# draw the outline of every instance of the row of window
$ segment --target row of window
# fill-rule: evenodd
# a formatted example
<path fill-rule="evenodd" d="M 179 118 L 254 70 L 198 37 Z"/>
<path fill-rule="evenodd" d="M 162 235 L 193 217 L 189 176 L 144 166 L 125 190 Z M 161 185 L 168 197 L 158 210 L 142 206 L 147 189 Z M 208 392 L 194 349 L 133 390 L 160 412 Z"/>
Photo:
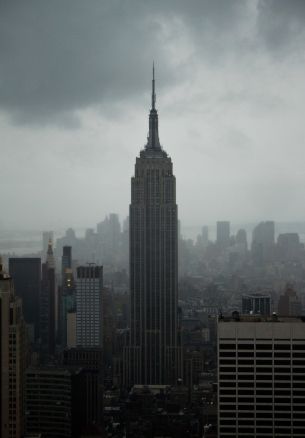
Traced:
<path fill-rule="evenodd" d="M 245 358 L 258 357 L 266 358 L 274 356 L 275 357 L 286 357 L 301 358 L 305 359 L 305 352 L 291 352 L 283 351 L 265 352 L 258 352 L 254 353 L 253 351 L 241 352 L 243 351 L 237 351 L 237 354 L 238 358 L 245 357 Z M 234 351 L 220 351 L 219 353 L 219 357 L 221 358 L 232 357 L 236 357 L 236 352 Z"/>
<path fill-rule="evenodd" d="M 220 389 L 220 395 L 235 395 L 237 391 L 238 395 L 254 395 L 254 393 L 257 395 L 270 395 L 274 394 L 274 396 L 279 396 L 283 395 L 290 396 L 291 392 L 291 390 L 290 389 L 284 390 L 276 390 L 259 389 L 253 390 L 255 389 L 238 389 L 236 392 L 236 389 Z M 304 390 L 300 390 L 294 389 L 292 392 L 293 396 L 305 396 L 305 392 Z"/>
<path fill-rule="evenodd" d="M 278 381 L 274 382 L 270 381 L 261 381 L 263 382 L 257 381 L 256 382 L 252 381 L 245 382 L 239 381 L 237 382 L 233 380 L 234 381 L 225 381 L 221 382 L 221 386 L 222 388 L 227 387 L 236 387 L 237 384 L 238 387 L 244 387 L 248 388 L 253 387 L 256 385 L 256 388 L 272 388 L 274 385 L 274 388 L 291 388 L 291 384 L 293 385 L 293 389 L 301 388 L 305 388 L 305 382 L 303 381 L 292 381 L 294 382 L 288 381 L 290 382 Z"/>
<path fill-rule="evenodd" d="M 291 412 L 291 405 L 279 404 L 274 404 L 266 405 L 268 404 L 259 405 L 259 404 L 254 407 L 254 405 L 252 404 L 241 404 L 237 406 L 233 404 L 220 404 L 220 408 L 219 406 L 220 411 L 224 410 L 236 412 L 236 410 L 253 411 L 254 409 L 257 411 L 287 411 Z M 293 411 L 300 411 L 304 412 L 305 407 L 304 406 L 304 402 L 302 405 L 294 404 L 293 409 Z M 222 416 L 222 414 L 219 415 Z"/>
<path fill-rule="evenodd" d="M 253 359 L 242 359 L 238 358 L 238 360 L 234 359 L 220 359 L 220 362 L 219 360 L 220 365 L 235 365 L 237 361 L 238 366 L 239 365 L 250 365 L 254 366 L 254 364 L 261 366 L 262 365 L 285 365 L 290 366 L 291 364 L 291 359 L 275 359 L 273 361 L 271 357 L 271 359 L 256 359 L 256 361 Z M 293 359 L 292 362 L 293 365 L 305 366 L 305 361 L 301 359 Z"/>
<path fill-rule="evenodd" d="M 301 350 L 305 351 L 305 344 L 254 344 L 250 344 L 246 343 L 248 344 L 219 344 L 219 350 L 235 350 L 236 348 L 239 350 L 252 350 L 256 348 L 256 350 L 273 350 L 271 349 L 280 350 L 290 350 L 292 347 L 292 350 Z"/>
<path fill-rule="evenodd" d="M 263 418 L 270 419 L 272 416 L 277 419 L 291 419 L 291 415 L 293 415 L 293 420 L 298 419 L 304 420 L 304 413 L 300 412 L 272 412 L 255 412 L 251 411 L 253 412 L 235 412 L 234 414 L 238 415 L 238 419 L 245 418 Z M 221 418 L 228 418 L 232 419 L 232 413 L 230 412 L 221 412 Z"/>
<path fill-rule="evenodd" d="M 255 397 L 257 398 L 244 396 L 245 397 L 239 397 L 236 399 L 236 397 L 230 397 L 226 396 L 228 397 L 220 397 L 220 402 L 231 403 L 236 403 L 236 400 L 237 400 L 238 403 L 267 403 L 292 404 L 290 403 L 297 404 L 305 404 L 305 401 L 303 397 L 302 398 L 298 398 L 282 397 Z"/>
<path fill-rule="evenodd" d="M 247 366 L 239 367 L 224 367 L 222 366 L 219 368 L 220 372 L 233 373 L 243 373 L 247 372 L 252 373 L 250 372 L 263 373 L 290 373 L 304 373 L 305 375 L 305 368 L 295 367 L 285 367 L 287 368 L 279 367 L 267 367 L 265 366 L 261 368 L 245 367 Z"/>
<path fill-rule="evenodd" d="M 277 434 L 287 434 L 287 436 L 291 436 L 291 432 L 293 434 L 302 434 L 303 437 L 304 435 L 304 429 L 300 428 L 276 428 L 273 430 L 272 428 L 264 427 L 260 427 L 258 432 L 265 433 L 272 433 L 276 434 L 272 436 L 277 436 Z M 249 427 L 243 428 L 242 426 L 235 430 L 239 433 L 237 434 L 243 433 L 252 434 L 254 435 L 248 435 L 253 437 L 256 436 L 260 436 L 256 434 L 258 431 L 253 428 Z M 227 426 L 225 427 L 220 427 L 220 433 L 227 432 L 232 432 L 232 428 Z"/>
<path fill-rule="evenodd" d="M 305 379 L 304 371 L 303 370 L 302 374 L 295 374 L 291 375 L 290 373 L 280 374 L 255 374 L 257 375 L 251 374 L 238 374 L 238 380 L 291 380 L 289 379 L 295 380 L 299 380 L 304 381 Z M 220 374 L 219 376 L 219 380 L 236 380 L 236 374 Z"/>
<path fill-rule="evenodd" d="M 289 420 L 285 419 L 281 420 L 274 420 L 274 424 L 272 419 L 251 420 L 247 419 L 248 420 L 244 420 L 238 419 L 240 420 L 230 419 L 232 420 L 226 419 L 221 419 L 220 421 L 220 425 L 234 425 L 234 426 L 238 425 L 261 426 L 268 425 L 273 426 L 273 424 L 276 426 L 289 426 L 293 425 L 297 427 L 301 427 L 304 426 L 305 428 L 305 421 L 303 420 L 294 420 L 293 422 Z"/>

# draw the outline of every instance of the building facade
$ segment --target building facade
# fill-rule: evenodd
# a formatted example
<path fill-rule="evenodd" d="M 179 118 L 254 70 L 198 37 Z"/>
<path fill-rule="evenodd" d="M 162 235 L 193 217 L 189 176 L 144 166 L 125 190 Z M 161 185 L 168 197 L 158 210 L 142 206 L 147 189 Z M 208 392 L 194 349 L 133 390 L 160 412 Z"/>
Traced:
<path fill-rule="evenodd" d="M 76 289 L 76 343 L 78 347 L 102 347 L 102 300 L 103 278 L 103 266 L 96 266 L 90 265 L 88 266 L 81 266 L 77 267 Z"/>
<path fill-rule="evenodd" d="M 272 220 L 259 223 L 253 230 L 252 235 L 252 242 L 251 249 L 253 260 L 256 264 L 262 266 L 264 263 L 269 262 L 274 259 L 274 253 L 275 231 L 275 224 Z"/>
<path fill-rule="evenodd" d="M 130 331 L 130 347 L 126 349 L 125 363 L 128 362 L 126 381 L 130 384 L 157 384 L 174 383 L 177 378 L 181 376 L 181 354 L 177 306 L 178 302 L 177 277 L 178 265 L 178 234 L 176 192 L 176 183 L 171 159 L 160 145 L 158 131 L 158 115 L 155 106 L 155 82 L 153 76 L 152 105 L 149 117 L 149 133 L 146 146 L 140 153 L 136 160 L 135 173 L 131 181 L 130 228 L 130 292 L 131 308 Z"/>
<path fill-rule="evenodd" d="M 279 297 L 278 306 L 278 311 L 279 315 L 284 316 L 298 316 L 303 314 L 303 307 L 301 299 L 298 296 L 292 285 L 288 284 L 287 283 L 284 293 Z"/>
<path fill-rule="evenodd" d="M 218 221 L 217 224 L 217 232 L 216 241 L 220 248 L 225 248 L 229 246 L 230 242 L 230 222 L 226 221 Z"/>
<path fill-rule="evenodd" d="M 33 342 L 37 340 L 39 336 L 39 304 L 41 285 L 41 258 L 21 257 L 19 258 L 9 258 L 9 272 L 12 278 L 13 278 L 15 294 L 22 299 L 23 317 L 29 328 L 29 332 L 32 338 L 31 341 Z"/>
<path fill-rule="evenodd" d="M 26 340 L 26 329 L 22 313 L 22 300 L 14 295 L 13 282 L 11 277 L 3 269 L 2 262 L 0 258 L 0 434 L 1 438 L 18 438 L 24 435 L 24 379 L 26 364 L 27 341 Z"/>
<path fill-rule="evenodd" d="M 82 371 L 81 375 L 82 377 L 82 392 L 81 396 L 82 402 L 82 429 L 87 432 L 95 425 L 101 426 L 102 421 L 103 399 L 103 353 L 101 348 L 67 348 L 62 353 L 62 362 L 64 367 L 69 367 L 77 369 L 81 367 Z"/>
<path fill-rule="evenodd" d="M 26 417 L 25 424 L 27 435 L 41 433 L 43 438 L 69 438 L 73 437 L 78 438 L 80 435 L 83 417 L 83 372 L 81 368 L 70 369 L 68 368 L 43 367 L 41 368 L 28 368 L 26 372 L 25 398 L 26 402 Z"/>
<path fill-rule="evenodd" d="M 267 294 L 255 293 L 250 294 L 246 294 L 242 296 L 242 314 L 251 314 L 255 315 L 260 314 L 269 316 L 271 313 L 271 296 Z"/>
<path fill-rule="evenodd" d="M 44 362 L 47 362 L 49 358 L 53 356 L 55 352 L 56 321 L 56 287 L 55 266 L 55 262 L 53 254 L 53 250 L 52 241 L 50 240 L 48 244 L 48 248 L 46 256 L 46 262 L 42 264 L 42 282 L 40 300 L 40 310 L 39 314 L 40 324 L 39 330 L 40 334 L 40 343 L 41 357 Z"/>
<path fill-rule="evenodd" d="M 219 438 L 298 437 L 304 437 L 305 423 L 304 417 L 305 405 L 305 322 L 298 318 L 282 318 L 275 315 L 271 317 L 247 316 L 239 316 L 236 311 L 234 318 L 223 318 L 218 321 L 218 434 Z"/>

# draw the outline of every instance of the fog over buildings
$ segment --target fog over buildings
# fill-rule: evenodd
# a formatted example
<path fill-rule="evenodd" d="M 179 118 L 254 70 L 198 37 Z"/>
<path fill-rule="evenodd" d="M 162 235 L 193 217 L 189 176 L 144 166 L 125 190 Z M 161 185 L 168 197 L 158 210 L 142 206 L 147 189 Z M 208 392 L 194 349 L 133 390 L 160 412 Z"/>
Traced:
<path fill-rule="evenodd" d="M 2 205 L 0 219 L 0 229 L 54 229 L 68 227 L 88 227 L 102 220 L 109 211 L 117 211 L 123 219 L 127 214 L 130 195 L 129 181 L 132 174 L 134 160 L 146 137 L 152 60 L 155 60 L 160 122 L 160 137 L 174 161 L 177 180 L 177 200 L 181 222 L 189 226 L 225 220 L 241 223 L 265 220 L 286 221 L 304 221 L 303 187 L 305 183 L 304 162 L 304 82 L 305 2 L 297 0 L 283 0 L 153 1 L 114 1 L 108 2 L 71 0 L 50 2 L 38 0 L 18 1 L 0 0 L 0 97 L 1 161 L 0 194 Z"/>
<path fill-rule="evenodd" d="M 145 437 L 206 438 L 305 436 L 305 276 L 304 137 L 305 0 L 98 0 L 27 0 L 0 0 L 0 283 L 0 438 L 60 437 L 133 438 Z"/>

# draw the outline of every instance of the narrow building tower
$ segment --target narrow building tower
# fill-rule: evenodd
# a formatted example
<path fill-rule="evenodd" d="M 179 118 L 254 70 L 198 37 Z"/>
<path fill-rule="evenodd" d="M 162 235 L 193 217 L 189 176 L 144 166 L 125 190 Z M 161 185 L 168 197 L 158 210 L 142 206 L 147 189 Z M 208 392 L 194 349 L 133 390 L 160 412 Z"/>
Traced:
<path fill-rule="evenodd" d="M 156 108 L 155 81 L 153 68 L 152 93 L 152 105 L 149 117 L 149 132 L 146 146 L 140 153 L 140 157 L 136 157 L 135 174 L 131 180 L 130 229 L 130 297 L 131 303 L 130 338 L 130 347 L 126 349 L 126 361 L 129 365 L 125 377 L 127 384 L 174 384 L 181 375 L 181 359 L 180 336 L 178 318 L 177 273 L 178 265 L 178 236 L 176 193 L 176 183 L 171 160 L 160 144 L 158 130 L 158 116 Z"/>

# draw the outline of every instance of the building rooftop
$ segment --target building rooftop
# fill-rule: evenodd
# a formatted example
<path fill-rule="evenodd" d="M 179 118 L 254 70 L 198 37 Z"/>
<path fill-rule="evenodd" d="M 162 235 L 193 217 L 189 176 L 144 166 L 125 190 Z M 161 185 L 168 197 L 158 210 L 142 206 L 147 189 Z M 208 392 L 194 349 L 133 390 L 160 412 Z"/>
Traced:
<path fill-rule="evenodd" d="M 271 322 L 276 323 L 280 322 L 283 323 L 287 322 L 288 323 L 292 323 L 305 322 L 305 315 L 295 316 L 280 316 L 274 312 L 271 316 L 265 315 L 259 315 L 239 314 L 239 312 L 233 312 L 232 316 L 223 315 L 219 315 L 218 321 L 221 322 Z"/>
<path fill-rule="evenodd" d="M 251 298 L 255 299 L 256 298 L 270 298 L 270 294 L 266 293 L 247 293 L 242 295 L 242 298 Z"/>

